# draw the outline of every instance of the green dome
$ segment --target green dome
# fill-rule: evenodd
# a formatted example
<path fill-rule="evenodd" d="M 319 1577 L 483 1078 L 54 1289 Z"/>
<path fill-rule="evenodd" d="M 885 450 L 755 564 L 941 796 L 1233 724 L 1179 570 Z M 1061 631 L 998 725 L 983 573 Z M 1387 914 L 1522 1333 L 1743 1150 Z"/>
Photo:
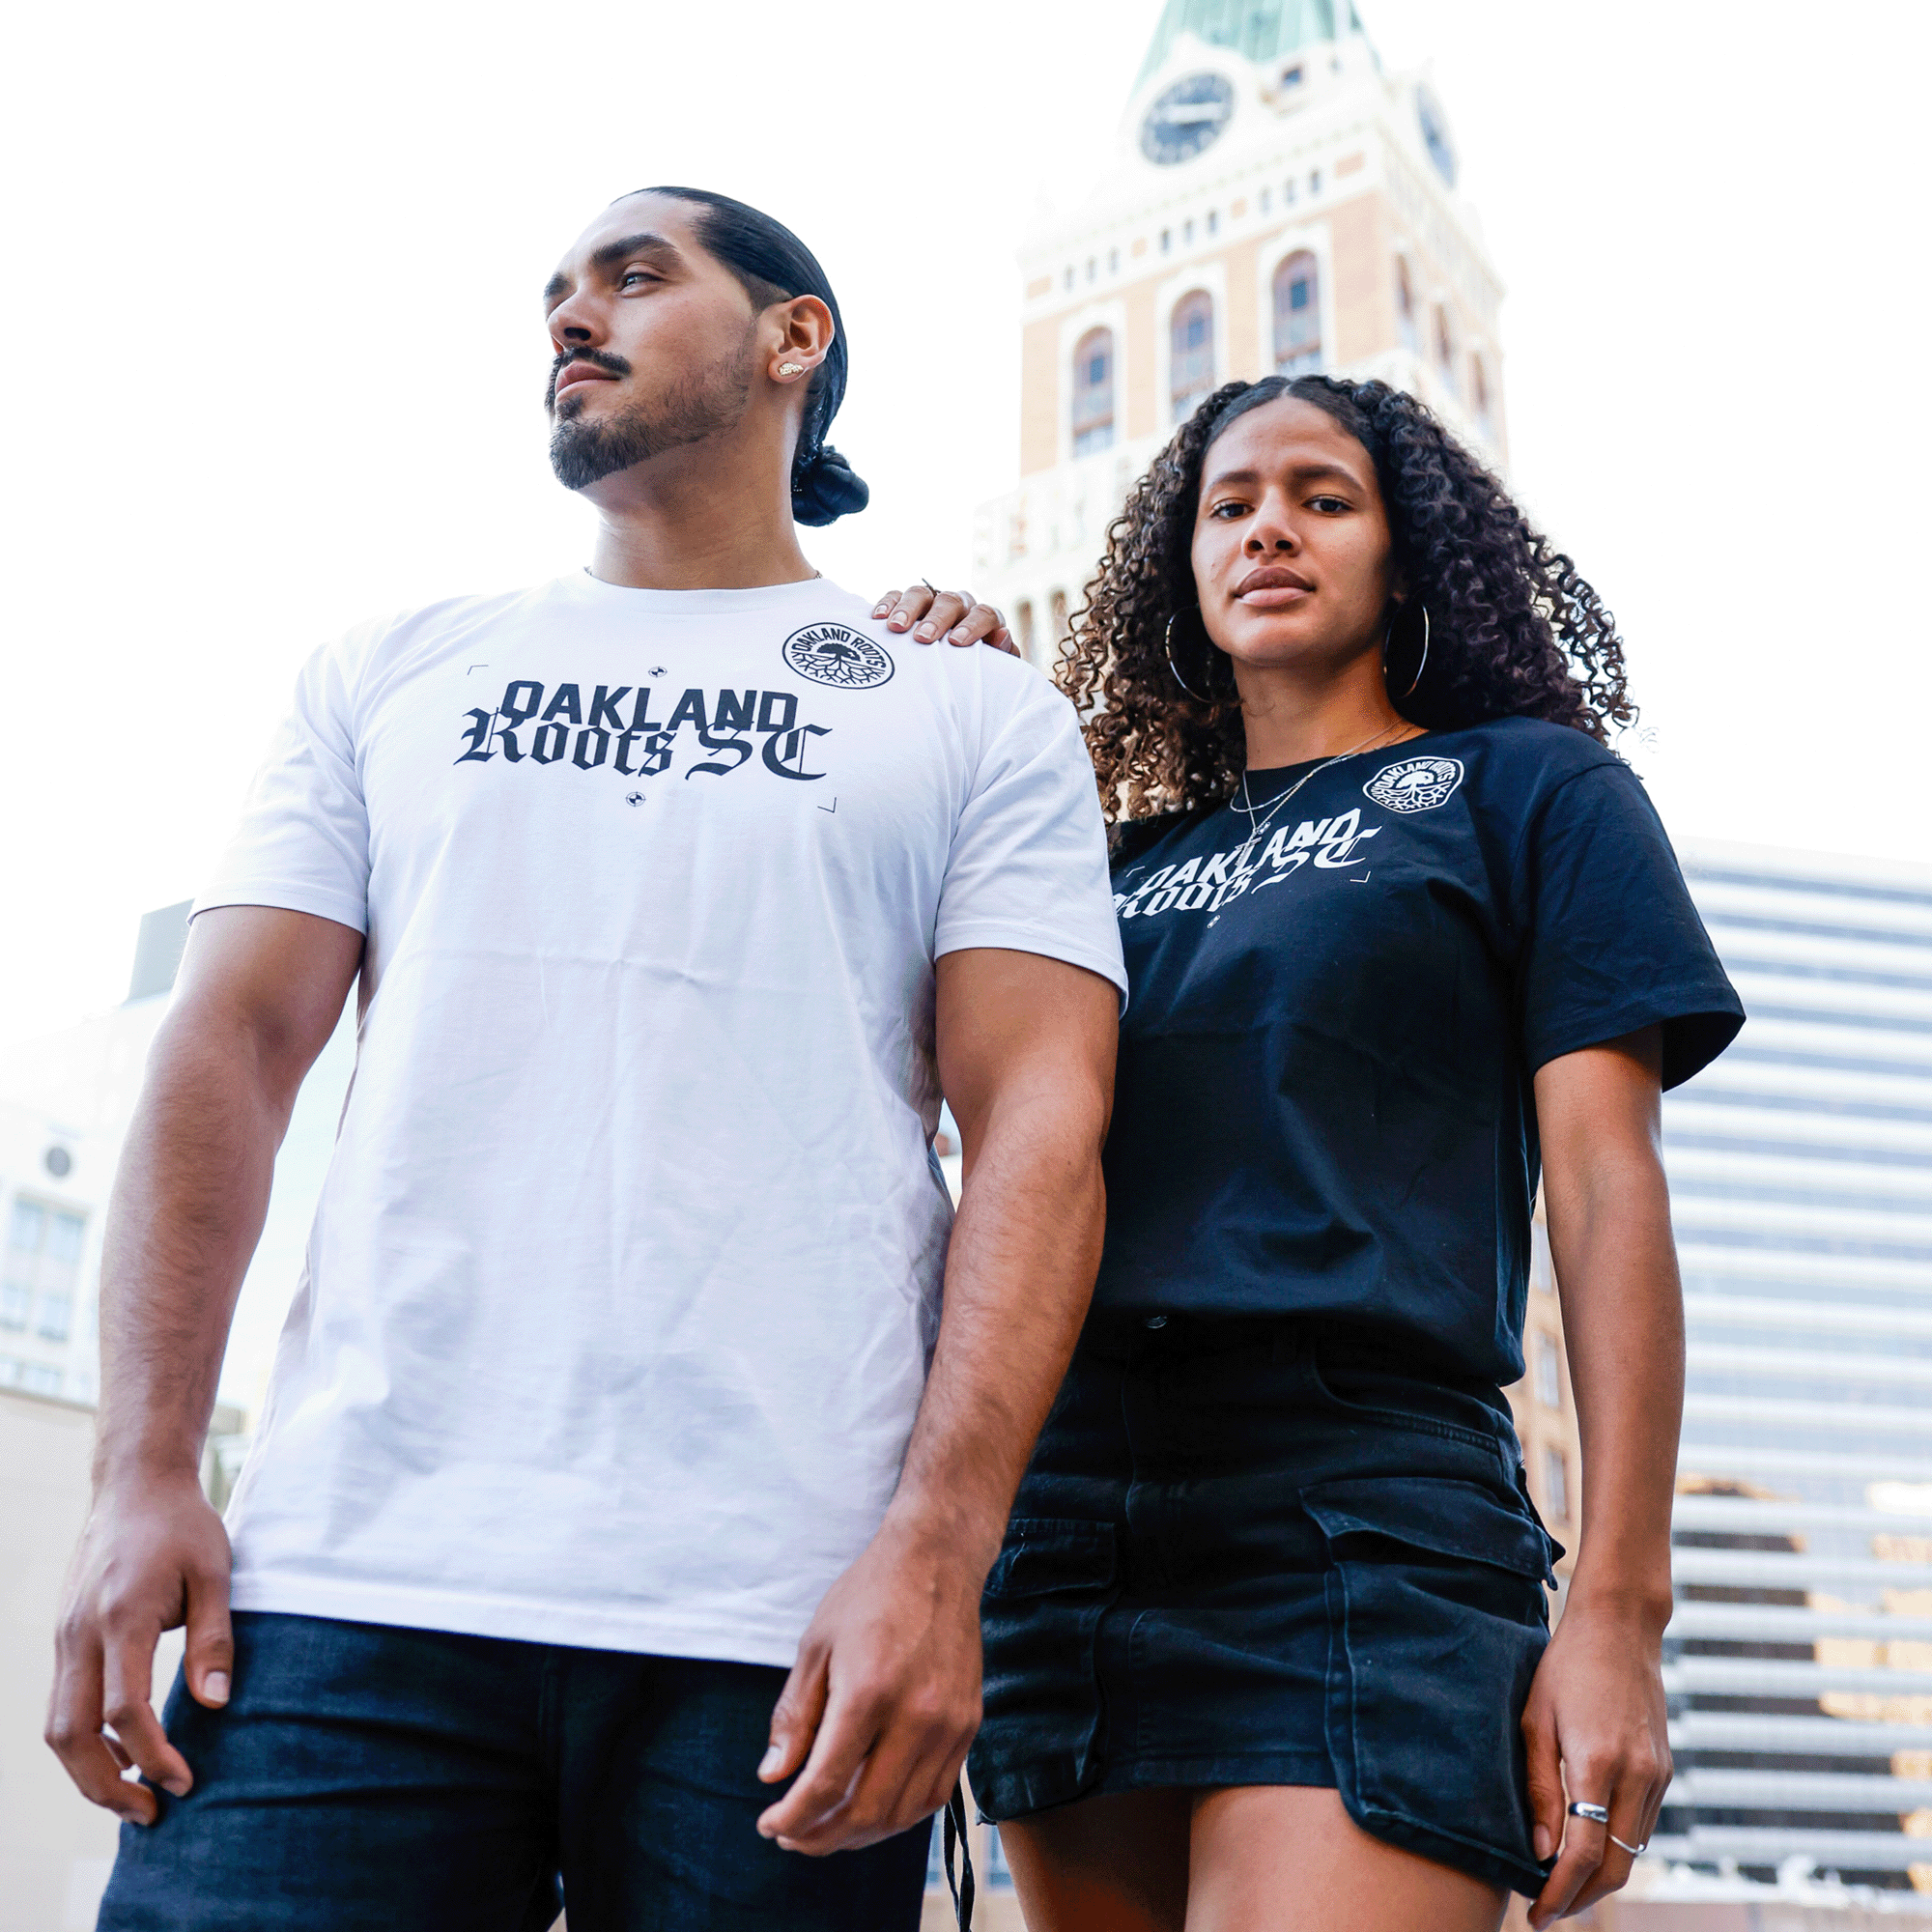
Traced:
<path fill-rule="evenodd" d="M 1189 31 L 1206 43 L 1236 49 L 1257 64 L 1267 63 L 1313 43 L 1332 41 L 1362 28 L 1351 0 L 1168 0 L 1136 84 L 1159 68 L 1181 32 Z"/>

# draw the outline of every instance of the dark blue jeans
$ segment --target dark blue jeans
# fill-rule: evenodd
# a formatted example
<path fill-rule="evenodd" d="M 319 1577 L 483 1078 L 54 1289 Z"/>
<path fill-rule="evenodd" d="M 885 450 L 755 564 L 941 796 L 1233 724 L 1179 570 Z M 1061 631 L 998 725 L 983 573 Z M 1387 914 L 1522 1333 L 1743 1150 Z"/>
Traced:
<path fill-rule="evenodd" d="M 784 1671 L 761 1665 L 622 1654 L 286 1615 L 237 1613 L 233 1699 L 223 1711 L 205 1711 L 176 1682 L 164 1723 L 197 1777 L 187 1799 L 166 1798 L 156 1827 L 125 1826 L 98 1932 L 546 1932 L 568 1897 L 570 1932 L 910 1932 L 919 1924 L 930 1833 L 924 1826 L 866 1850 L 814 1859 L 783 1851 L 757 1834 L 754 1821 L 775 1795 L 754 1776 Z"/>

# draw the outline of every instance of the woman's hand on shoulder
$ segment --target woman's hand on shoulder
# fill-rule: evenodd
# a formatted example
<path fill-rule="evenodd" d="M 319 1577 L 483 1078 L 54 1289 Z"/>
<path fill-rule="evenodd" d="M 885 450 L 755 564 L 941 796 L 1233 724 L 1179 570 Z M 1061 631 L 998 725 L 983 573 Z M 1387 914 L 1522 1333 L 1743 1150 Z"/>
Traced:
<path fill-rule="evenodd" d="M 1536 1850 L 1540 1859 L 1556 1853 L 1556 1863 L 1530 1912 L 1530 1925 L 1539 1929 L 1622 1887 L 1656 1825 L 1673 1773 L 1661 1667 L 1661 1625 L 1631 1607 L 1573 1601 L 1563 1615 L 1537 1670 L 1522 1719 Z M 1573 1801 L 1607 1808 L 1609 1825 L 1568 1814 Z"/>
<path fill-rule="evenodd" d="M 875 619 L 884 619 L 890 630 L 902 633 L 910 630 L 917 642 L 931 643 L 943 637 L 950 645 L 964 646 L 982 642 L 1013 656 L 1022 655 L 999 609 L 977 601 L 970 592 L 937 591 L 923 582 L 906 590 L 887 592 L 877 600 L 871 613 Z"/>

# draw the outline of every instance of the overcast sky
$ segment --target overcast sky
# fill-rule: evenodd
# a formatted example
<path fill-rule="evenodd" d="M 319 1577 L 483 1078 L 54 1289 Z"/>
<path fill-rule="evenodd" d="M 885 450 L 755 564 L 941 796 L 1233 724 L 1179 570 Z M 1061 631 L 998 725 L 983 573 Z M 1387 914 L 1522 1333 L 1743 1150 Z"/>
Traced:
<path fill-rule="evenodd" d="M 540 403 L 548 357 L 536 295 L 560 249 L 612 194 L 654 181 L 688 181 L 743 195 L 794 224 L 828 265 L 853 339 L 853 387 L 835 438 L 874 489 L 873 509 L 808 541 L 814 561 L 854 589 L 968 573 L 972 508 L 1016 474 L 1017 236 L 1042 205 L 1067 206 L 1104 161 L 1160 0 L 977 0 L 970 6 L 636 4 L 593 13 L 354 0 L 324 8 L 105 4 L 24 11 L 11 31 L 6 175 L 5 754 L 0 759 L 12 941 L 0 953 L 0 1040 L 46 1031 L 123 996 L 139 912 L 193 894 L 308 650 L 361 614 L 546 577 L 584 559 L 587 517 L 549 477 Z M 1928 852 L 1918 725 L 1928 699 L 1925 476 L 1922 98 L 1932 7 L 1700 0 L 1646 10 L 1572 0 L 1359 0 L 1386 65 L 1431 64 L 1508 298 L 1503 327 L 1516 484 L 1620 614 L 1650 737 L 1634 751 L 1674 832 L 1907 858 Z"/>

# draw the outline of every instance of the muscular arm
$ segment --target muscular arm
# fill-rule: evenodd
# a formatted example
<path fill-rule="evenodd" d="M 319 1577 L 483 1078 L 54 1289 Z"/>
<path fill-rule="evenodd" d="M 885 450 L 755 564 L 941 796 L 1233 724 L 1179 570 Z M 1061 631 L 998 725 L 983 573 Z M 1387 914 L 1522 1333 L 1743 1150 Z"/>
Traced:
<path fill-rule="evenodd" d="M 161 1632 L 186 1622 L 188 1687 L 205 1705 L 225 1702 L 232 1658 L 227 1605 L 229 1552 L 220 1521 L 200 1492 L 198 1466 L 236 1299 L 267 1210 L 274 1157 L 302 1078 L 331 1032 L 359 965 L 362 935 L 327 920 L 269 908 L 236 907 L 207 912 L 192 926 L 175 1005 L 157 1035 L 113 1191 L 104 1235 L 100 1295 L 101 1379 L 92 1509 L 67 1582 L 46 1738 L 85 1796 L 137 1823 L 153 1823 L 157 1801 L 119 1775 L 131 1762 L 169 1791 L 185 1792 L 192 1773 L 163 1735 L 149 1701 L 155 1646 Z"/>
<path fill-rule="evenodd" d="M 1654 1027 L 1621 1040 L 1559 1058 L 1538 1071 L 1535 1092 L 1544 1152 L 1546 1203 L 1578 1418 L 1583 1464 L 1581 1538 L 1561 1623 L 1539 1670 L 1524 1719 L 1539 1856 L 1563 1853 L 1531 1917 L 1538 1926 L 1622 1885 L 1633 1861 L 1599 1826 L 1564 1814 L 1569 1800 L 1605 1804 L 1612 1814 L 1608 1831 L 1632 1845 L 1647 1839 L 1671 1776 L 1660 1646 L 1671 1611 L 1670 1523 L 1685 1374 L 1682 1296 L 1661 1151 L 1661 1032 Z"/>
<path fill-rule="evenodd" d="M 825 1598 L 776 1711 L 763 1777 L 775 1782 L 805 1767 L 794 1787 L 763 1815 L 759 1829 L 790 1848 L 817 1854 L 863 1844 L 909 1828 L 945 1803 L 980 1714 L 979 1604 L 1026 1462 L 1070 1358 L 1097 1271 L 1105 1210 L 1099 1158 L 1112 1099 L 1118 991 L 1094 974 L 1031 953 L 979 948 L 944 955 L 938 966 L 937 1039 L 942 1084 L 962 1134 L 965 1180 L 946 1267 L 944 1311 L 935 1357 L 895 1497 L 873 1543 Z"/>

